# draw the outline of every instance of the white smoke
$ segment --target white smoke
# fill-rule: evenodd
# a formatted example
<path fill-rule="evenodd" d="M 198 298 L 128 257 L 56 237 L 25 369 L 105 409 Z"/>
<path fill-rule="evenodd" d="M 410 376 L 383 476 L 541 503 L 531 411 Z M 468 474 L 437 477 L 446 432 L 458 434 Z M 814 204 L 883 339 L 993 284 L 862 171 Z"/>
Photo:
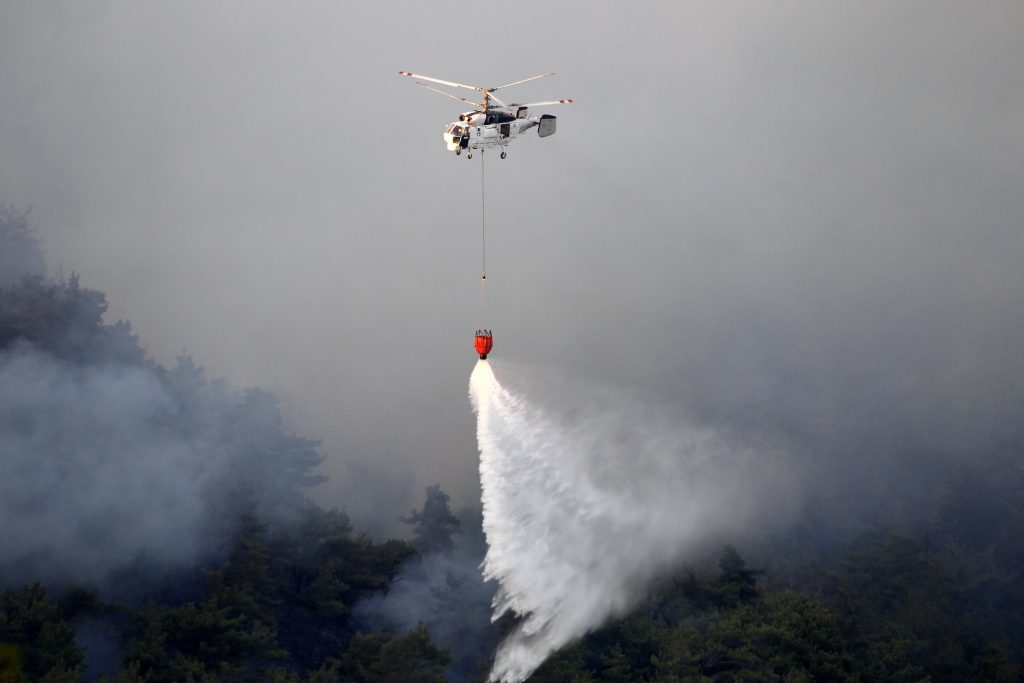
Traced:
<path fill-rule="evenodd" d="M 754 493 L 772 491 L 772 499 L 794 499 L 779 492 L 792 488 L 783 470 L 768 463 L 769 456 L 753 449 L 734 447 L 710 430 L 667 423 L 622 396 L 603 403 L 590 392 L 576 404 L 542 408 L 500 385 L 487 361 L 479 361 L 470 379 L 470 395 L 476 413 L 483 503 L 483 525 L 489 547 L 483 566 L 485 578 L 498 580 L 499 590 L 493 602 L 493 620 L 510 611 L 524 618 L 498 648 L 490 680 L 514 683 L 525 680 L 552 652 L 625 611 L 639 599 L 654 580 L 677 565 L 687 549 L 710 534 L 738 529 L 750 522 L 752 513 L 761 508 Z"/>
<path fill-rule="evenodd" d="M 208 450 L 197 448 L 167 424 L 166 416 L 173 413 L 173 399 L 153 372 L 141 367 L 78 368 L 29 350 L 0 354 L 0 517 L 4 525 L 4 538 L 0 546 L 0 583 L 37 579 L 48 581 L 72 580 L 94 582 L 142 557 L 176 565 L 191 560 L 197 553 L 206 511 L 202 485 L 223 469 L 224 461 L 210 458 Z"/>
<path fill-rule="evenodd" d="M 74 365 L 20 343 L 0 353 L 0 522 L 0 589 L 36 579 L 51 584 L 85 583 L 117 586 L 117 572 L 137 565 L 160 571 L 188 566 L 220 551 L 236 513 L 233 496 L 240 487 L 252 492 L 260 518 L 273 522 L 302 501 L 297 489 L 306 476 L 301 464 L 317 457 L 314 442 L 282 434 L 274 396 L 262 391 L 239 392 L 221 381 L 207 384 L 201 370 L 183 357 L 171 371 L 145 365 Z"/>

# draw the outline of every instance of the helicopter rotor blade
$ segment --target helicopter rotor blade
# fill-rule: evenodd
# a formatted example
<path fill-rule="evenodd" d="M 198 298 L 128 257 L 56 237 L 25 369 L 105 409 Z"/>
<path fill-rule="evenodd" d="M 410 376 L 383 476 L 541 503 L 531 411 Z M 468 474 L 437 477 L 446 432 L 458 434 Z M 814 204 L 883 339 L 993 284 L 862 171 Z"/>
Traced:
<path fill-rule="evenodd" d="M 433 92 L 447 96 L 451 98 L 459 100 L 469 104 L 479 109 L 485 109 L 483 104 L 474 102 L 467 99 L 432 87 L 417 81 L 416 84 L 424 88 Z"/>
<path fill-rule="evenodd" d="M 535 76 L 518 81 L 495 87 L 488 90 L 491 92 L 500 89 L 539 79 L 544 78 L 555 75 L 555 71 Z"/>
<path fill-rule="evenodd" d="M 538 102 L 531 103 L 515 104 L 511 106 L 526 107 L 531 107 L 553 105 L 565 104 L 569 104 L 573 103 L 573 99 L 559 99 L 561 100 Z"/>
<path fill-rule="evenodd" d="M 459 87 L 481 92 L 485 92 L 484 88 L 477 87 L 425 76 L 411 73 L 406 71 L 399 71 L 399 74 L 404 76 L 416 78 L 453 87 Z"/>

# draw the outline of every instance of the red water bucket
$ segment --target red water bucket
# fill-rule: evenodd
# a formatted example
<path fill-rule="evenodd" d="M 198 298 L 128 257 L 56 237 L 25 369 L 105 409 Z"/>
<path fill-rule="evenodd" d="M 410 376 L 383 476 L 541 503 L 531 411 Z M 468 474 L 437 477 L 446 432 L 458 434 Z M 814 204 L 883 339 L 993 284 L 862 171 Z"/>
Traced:
<path fill-rule="evenodd" d="M 492 348 L 493 344 L 493 339 L 490 331 L 481 330 L 477 330 L 474 343 L 475 350 L 479 354 L 479 358 L 482 360 L 486 359 Z"/>

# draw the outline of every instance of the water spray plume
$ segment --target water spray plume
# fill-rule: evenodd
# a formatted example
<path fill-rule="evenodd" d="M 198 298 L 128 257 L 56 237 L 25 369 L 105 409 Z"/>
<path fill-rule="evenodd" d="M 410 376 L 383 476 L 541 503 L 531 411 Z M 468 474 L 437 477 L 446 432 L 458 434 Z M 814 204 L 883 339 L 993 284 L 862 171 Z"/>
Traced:
<path fill-rule="evenodd" d="M 490 680 L 511 683 L 523 682 L 555 650 L 601 625 L 605 620 L 625 613 L 659 577 L 678 565 L 686 549 L 715 533 L 744 524 L 755 504 L 748 482 L 759 479 L 758 490 L 770 488 L 762 471 L 754 475 L 752 451 L 726 447 L 722 439 L 707 429 L 681 427 L 646 416 L 634 405 L 602 406 L 589 395 L 587 409 L 573 411 L 572 418 L 539 406 L 501 385 L 487 361 L 478 361 L 470 379 L 470 395 L 477 417 L 484 528 L 489 548 L 482 568 L 486 579 L 498 581 L 492 619 L 511 611 L 522 619 L 498 648 Z"/>

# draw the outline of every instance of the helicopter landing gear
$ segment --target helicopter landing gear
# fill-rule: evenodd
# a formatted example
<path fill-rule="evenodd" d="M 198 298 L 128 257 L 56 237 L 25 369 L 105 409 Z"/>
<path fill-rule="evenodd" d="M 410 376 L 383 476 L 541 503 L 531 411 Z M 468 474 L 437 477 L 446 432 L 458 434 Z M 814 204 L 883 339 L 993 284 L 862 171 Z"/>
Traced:
<path fill-rule="evenodd" d="M 472 152 L 468 152 L 467 157 L 467 159 L 472 159 L 473 155 Z"/>
<path fill-rule="evenodd" d="M 506 152 L 502 151 L 500 155 L 501 160 L 502 159 L 505 159 L 507 155 Z"/>
<path fill-rule="evenodd" d="M 461 148 L 457 148 L 456 151 L 456 155 L 461 155 Z"/>

